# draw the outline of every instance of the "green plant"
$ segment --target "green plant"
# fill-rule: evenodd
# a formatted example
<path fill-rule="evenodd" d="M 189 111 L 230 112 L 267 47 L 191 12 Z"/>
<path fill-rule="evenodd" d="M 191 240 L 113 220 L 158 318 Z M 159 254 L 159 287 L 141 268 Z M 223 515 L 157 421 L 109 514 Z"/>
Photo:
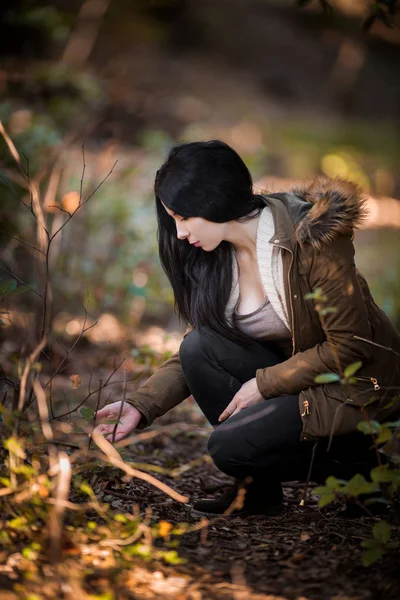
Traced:
<path fill-rule="evenodd" d="M 319 486 L 314 489 L 314 493 L 319 496 L 318 505 L 322 508 L 339 499 L 349 500 L 358 504 L 366 513 L 372 516 L 368 508 L 371 504 L 376 503 L 390 504 L 400 488 L 400 469 L 391 467 L 387 464 L 382 464 L 379 452 L 379 446 L 386 443 L 396 435 L 400 440 L 400 434 L 396 433 L 400 426 L 400 421 L 389 421 L 381 423 L 369 419 L 365 409 L 375 400 L 371 399 L 364 403 L 360 408 L 366 418 L 357 425 L 358 430 L 366 435 L 370 435 L 377 454 L 378 465 L 370 470 L 370 482 L 362 474 L 356 474 L 348 481 L 338 479 L 332 476 L 327 478 L 324 486 Z M 337 308 L 326 306 L 327 298 L 324 294 L 322 289 L 318 288 L 304 297 L 309 300 L 313 300 L 326 336 L 336 360 L 337 372 L 322 373 L 315 378 L 315 383 L 320 384 L 336 383 L 340 385 L 354 385 L 357 381 L 355 375 L 362 365 L 360 361 L 354 363 L 343 369 L 336 349 L 330 338 L 324 319 L 326 314 L 336 312 Z M 382 518 L 374 526 L 372 531 L 373 539 L 362 541 L 362 547 L 364 548 L 363 559 L 364 566 L 369 566 L 378 560 L 388 551 L 400 547 L 400 542 L 391 540 L 392 527 Z M 400 459 L 399 455 L 393 455 L 393 462 L 395 466 L 400 464 Z M 396 396 L 388 403 L 387 408 L 394 405 L 398 397 Z"/>

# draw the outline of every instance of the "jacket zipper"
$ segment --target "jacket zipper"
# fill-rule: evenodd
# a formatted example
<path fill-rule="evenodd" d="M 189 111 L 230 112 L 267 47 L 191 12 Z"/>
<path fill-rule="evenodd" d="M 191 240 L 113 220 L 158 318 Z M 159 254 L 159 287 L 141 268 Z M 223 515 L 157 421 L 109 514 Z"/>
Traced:
<path fill-rule="evenodd" d="M 374 387 L 374 391 L 376 391 L 380 390 L 380 386 L 377 379 L 373 377 L 356 377 L 357 380 L 364 381 L 368 381 L 372 383 Z"/>
<path fill-rule="evenodd" d="M 292 294 L 290 276 L 294 259 L 294 255 L 292 251 L 288 248 L 277 243 L 273 245 L 290 252 L 291 256 L 291 260 L 288 271 L 288 282 L 289 298 L 291 315 L 292 331 L 292 357 L 295 353 L 295 349 L 294 326 L 294 314 L 292 298 Z"/>
<path fill-rule="evenodd" d="M 294 314 L 292 296 L 292 292 L 290 276 L 294 260 L 294 255 L 292 251 L 286 247 L 276 244 L 280 248 L 290 252 L 291 256 L 291 260 L 288 271 L 288 285 L 290 308 L 291 314 L 292 336 L 292 356 L 294 356 L 296 347 L 294 334 L 295 330 L 294 323 Z M 303 413 L 301 413 L 301 417 L 309 416 L 311 414 L 310 407 L 308 400 L 306 398 L 303 401 Z M 307 485 L 304 492 L 306 494 Z M 304 497 L 303 499 L 303 505 L 304 503 Z"/>
<path fill-rule="evenodd" d="M 301 415 L 301 417 L 303 417 L 307 416 L 311 414 L 310 412 L 309 403 L 307 399 L 306 398 L 303 402 L 303 405 L 304 411 Z"/>

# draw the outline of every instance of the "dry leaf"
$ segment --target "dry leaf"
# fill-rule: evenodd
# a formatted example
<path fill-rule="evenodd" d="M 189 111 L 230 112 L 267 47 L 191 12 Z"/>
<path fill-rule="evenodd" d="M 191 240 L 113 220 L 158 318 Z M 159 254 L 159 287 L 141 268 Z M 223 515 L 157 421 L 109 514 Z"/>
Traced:
<path fill-rule="evenodd" d="M 70 213 L 72 213 L 78 208 L 80 200 L 80 196 L 78 192 L 74 191 L 70 191 L 63 196 L 61 200 L 62 205 L 64 209 Z"/>
<path fill-rule="evenodd" d="M 78 389 L 82 382 L 82 380 L 80 376 L 76 374 L 73 374 L 69 376 L 72 383 L 72 389 Z"/>
<path fill-rule="evenodd" d="M 170 532 L 173 527 L 171 523 L 167 522 L 168 521 L 161 520 L 159 524 L 159 534 L 161 537 L 165 537 Z"/>

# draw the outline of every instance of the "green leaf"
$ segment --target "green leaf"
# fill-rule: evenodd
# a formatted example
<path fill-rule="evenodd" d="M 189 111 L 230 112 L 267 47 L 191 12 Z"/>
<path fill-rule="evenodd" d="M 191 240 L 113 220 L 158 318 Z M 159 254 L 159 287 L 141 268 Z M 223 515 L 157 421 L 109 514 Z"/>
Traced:
<path fill-rule="evenodd" d="M 384 483 L 391 482 L 394 477 L 394 471 L 389 469 L 389 465 L 381 465 L 372 469 L 370 473 L 371 479 L 376 482 L 380 483 Z"/>
<path fill-rule="evenodd" d="M 94 418 L 95 411 L 91 408 L 87 407 L 84 407 L 80 409 L 80 413 L 81 415 L 86 421 L 91 422 Z"/>
<path fill-rule="evenodd" d="M 0 298 L 4 297 L 11 294 L 16 290 L 17 286 L 17 282 L 13 279 L 7 279 L 1 282 L 0 283 Z"/>
<path fill-rule="evenodd" d="M 383 444 L 390 440 L 392 437 L 393 433 L 385 424 L 381 426 L 381 429 L 377 438 L 376 439 L 376 443 L 379 444 Z"/>
<path fill-rule="evenodd" d="M 336 382 L 340 381 L 340 377 L 338 374 L 332 373 L 324 373 L 315 377 L 314 381 L 319 384 L 323 384 Z"/>
<path fill-rule="evenodd" d="M 375 546 L 363 552 L 363 564 L 365 567 L 369 567 L 382 557 L 384 553 L 384 550 L 382 546 Z"/>
<path fill-rule="evenodd" d="M 184 559 L 179 557 L 178 553 L 174 550 L 169 550 L 171 551 L 162 552 L 161 557 L 162 555 L 163 560 L 169 564 L 174 565 L 185 563 L 187 561 Z"/>
<path fill-rule="evenodd" d="M 82 482 L 79 487 L 80 491 L 86 494 L 90 497 L 92 498 L 95 497 L 93 490 L 89 484 L 85 482 Z"/>
<path fill-rule="evenodd" d="M 342 492 L 347 495 L 352 497 L 356 497 L 362 494 L 369 494 L 379 490 L 379 485 L 375 482 L 368 482 L 362 474 L 357 474 L 352 477 L 352 479 L 342 488 Z"/>
<path fill-rule="evenodd" d="M 345 378 L 349 378 L 353 376 L 361 367 L 362 366 L 362 362 L 360 361 L 356 361 L 358 362 L 355 362 L 346 367 L 344 374 Z"/>
<path fill-rule="evenodd" d="M 347 483 L 346 481 L 340 480 L 333 476 L 329 476 L 326 480 L 325 484 L 330 490 L 334 490 L 337 491 L 341 489 L 341 487 Z"/>
<path fill-rule="evenodd" d="M 388 409 L 393 407 L 398 401 L 399 400 L 399 396 L 397 395 L 398 396 L 394 396 L 390 402 L 386 405 L 385 404 L 384 409 Z"/>
<path fill-rule="evenodd" d="M 313 490 L 313 494 L 319 495 L 318 506 L 321 508 L 325 507 L 331 503 L 336 499 L 336 495 L 332 489 L 328 487 L 324 486 L 319 486 L 321 487 L 317 487 Z"/>
<path fill-rule="evenodd" d="M 388 542 L 391 536 L 391 532 L 392 528 L 386 521 L 382 520 L 377 522 L 373 527 L 372 533 L 375 540 L 381 544 Z"/>
<path fill-rule="evenodd" d="M 375 421 L 361 421 L 361 422 L 357 424 L 357 429 L 366 435 L 369 435 L 373 433 L 375 434 L 379 432 L 381 428 L 381 426 L 379 422 Z"/>
<path fill-rule="evenodd" d="M 321 309 L 320 312 L 323 316 L 330 313 L 336 313 L 338 309 L 334 307 L 326 307 L 328 308 Z"/>
<path fill-rule="evenodd" d="M 318 501 L 318 505 L 321 509 L 322 508 L 328 505 L 333 502 L 336 498 L 336 497 L 335 493 L 331 492 L 320 496 L 320 497 Z"/>

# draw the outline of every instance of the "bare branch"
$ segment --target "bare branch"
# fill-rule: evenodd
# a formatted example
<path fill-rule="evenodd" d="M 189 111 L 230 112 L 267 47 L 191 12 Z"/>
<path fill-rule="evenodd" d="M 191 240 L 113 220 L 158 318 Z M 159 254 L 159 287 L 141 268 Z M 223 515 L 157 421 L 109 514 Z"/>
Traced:
<path fill-rule="evenodd" d="M 12 272 L 7 269 L 3 266 L 1 266 L 2 271 L 3 270 L 16 279 L 22 285 L 43 299 L 43 295 L 38 292 L 32 288 L 22 280 L 19 278 Z"/>
<path fill-rule="evenodd" d="M 82 145 L 82 155 L 83 165 L 81 178 L 80 185 L 79 205 L 80 206 L 82 202 L 83 196 L 83 185 L 85 172 L 86 170 L 85 153 L 84 142 Z"/>
<path fill-rule="evenodd" d="M 69 215 L 69 216 L 71 219 L 73 215 L 68 211 L 57 205 L 49 205 L 48 208 L 55 208 Z"/>
<path fill-rule="evenodd" d="M 1 229 L 0 228 L 0 233 L 4 234 L 4 235 L 10 239 L 16 240 L 17 241 L 22 244 L 27 246 L 36 251 L 44 255 L 46 254 L 40 249 L 28 243 L 21 239 L 14 236 L 9 235 L 8 233 Z"/>
<path fill-rule="evenodd" d="M 18 406 L 18 411 L 22 412 L 24 406 L 27 381 L 31 367 L 34 362 L 44 347 L 46 343 L 46 338 L 43 338 L 41 341 L 28 358 L 25 365 L 22 375 L 20 383 L 19 399 Z"/>
<path fill-rule="evenodd" d="M 38 377 L 33 383 L 33 388 L 36 396 L 43 435 L 47 441 L 52 441 L 54 436 L 52 429 L 49 422 L 49 417 L 48 406 L 46 396 L 43 388 Z"/>
<path fill-rule="evenodd" d="M 136 477 L 145 481 L 156 487 L 177 501 L 185 504 L 189 499 L 188 497 L 180 494 L 173 489 L 147 473 L 142 472 L 132 468 L 124 462 L 119 454 L 115 449 L 110 442 L 109 442 L 100 434 L 94 430 L 92 436 L 96 444 L 104 454 L 102 458 L 114 466 L 119 468 L 132 477 Z"/>
<path fill-rule="evenodd" d="M 92 429 L 94 429 L 95 425 L 96 414 L 99 409 L 101 396 L 102 387 L 102 383 L 103 383 L 102 379 L 100 377 L 99 384 L 98 395 L 96 407 L 95 411 L 93 415 L 92 424 Z M 88 448 L 88 452 L 90 452 L 92 438 L 89 434 Z"/>
<path fill-rule="evenodd" d="M 109 172 L 86 199 L 82 201 L 74 211 L 70 215 L 62 225 L 54 232 L 50 238 L 49 242 L 51 242 L 57 234 L 61 231 L 77 212 L 81 209 L 83 205 L 87 203 L 101 187 L 111 175 L 118 161 L 117 159 Z"/>
<path fill-rule="evenodd" d="M 115 437 L 117 428 L 120 421 L 124 406 L 126 398 L 126 380 L 127 370 L 128 369 L 124 368 L 123 392 L 123 396 L 118 415 L 117 420 L 117 421 L 114 426 L 112 436 L 112 442 L 114 445 L 115 441 Z"/>

